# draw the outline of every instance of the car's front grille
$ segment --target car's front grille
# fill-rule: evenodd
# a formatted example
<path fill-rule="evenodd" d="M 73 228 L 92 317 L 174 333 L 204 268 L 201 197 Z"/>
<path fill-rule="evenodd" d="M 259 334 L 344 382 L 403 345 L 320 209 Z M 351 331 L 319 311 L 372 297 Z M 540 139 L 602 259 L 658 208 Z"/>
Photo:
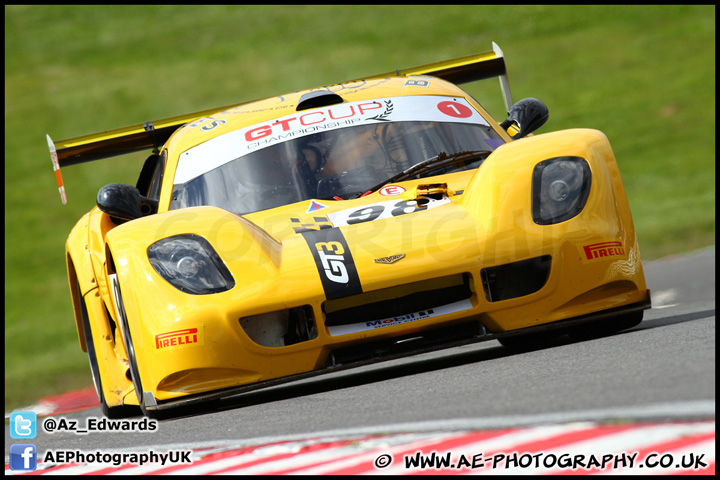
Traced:
<path fill-rule="evenodd" d="M 323 305 L 323 311 L 325 315 L 325 325 L 330 326 L 347 325 L 362 322 L 367 322 L 401 316 L 423 311 L 470 298 L 472 294 L 470 287 L 470 275 L 465 273 L 421 281 L 360 294 L 344 298 L 325 301 Z"/>
<path fill-rule="evenodd" d="M 474 342 L 488 333 L 485 328 L 478 320 L 432 329 L 403 336 L 373 341 L 333 350 L 329 355 L 326 362 L 326 366 L 331 367 L 359 362 L 369 362 L 393 358 L 415 353 L 419 353 Z"/>

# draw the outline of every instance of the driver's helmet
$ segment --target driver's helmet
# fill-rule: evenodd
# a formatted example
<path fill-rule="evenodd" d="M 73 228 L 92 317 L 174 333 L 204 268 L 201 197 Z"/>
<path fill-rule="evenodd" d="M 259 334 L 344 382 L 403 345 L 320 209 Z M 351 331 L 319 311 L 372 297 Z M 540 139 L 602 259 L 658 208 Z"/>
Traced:
<path fill-rule="evenodd" d="M 376 170 L 391 175 L 403 170 L 416 163 L 436 154 L 437 147 L 431 139 L 432 134 L 428 135 L 434 128 L 432 123 L 424 122 L 389 122 L 353 126 L 315 134 L 306 137 L 302 147 L 302 154 L 310 169 L 321 177 L 337 175 L 364 167 L 371 167 Z"/>
<path fill-rule="evenodd" d="M 303 142 L 302 153 L 310 169 L 322 177 L 332 176 L 351 171 L 371 163 L 376 163 L 383 159 L 382 150 L 378 135 L 376 125 L 358 125 L 324 132 L 311 135 Z"/>

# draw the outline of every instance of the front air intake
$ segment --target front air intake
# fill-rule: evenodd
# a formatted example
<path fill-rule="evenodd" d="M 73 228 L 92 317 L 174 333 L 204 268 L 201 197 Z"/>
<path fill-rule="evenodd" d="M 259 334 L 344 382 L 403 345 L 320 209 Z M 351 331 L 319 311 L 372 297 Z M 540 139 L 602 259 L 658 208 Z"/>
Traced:
<path fill-rule="evenodd" d="M 245 332 L 251 340 L 259 345 L 269 347 L 281 347 L 310 340 L 317 337 L 317 329 L 312 308 L 308 305 L 299 307 L 241 318 L 239 322 Z"/>
<path fill-rule="evenodd" d="M 323 309 L 325 316 L 325 326 L 338 326 L 402 316 L 428 310 L 470 298 L 473 294 L 470 285 L 470 276 L 466 274 L 456 274 L 451 276 L 436 278 L 364 293 L 349 297 L 327 301 L 323 303 Z"/>
<path fill-rule="evenodd" d="M 531 294 L 541 289 L 547 281 L 549 275 L 551 263 L 551 256 L 546 255 L 521 261 L 493 267 L 486 268 L 481 271 L 481 277 L 485 293 L 486 299 L 491 302 L 506 300 Z"/>

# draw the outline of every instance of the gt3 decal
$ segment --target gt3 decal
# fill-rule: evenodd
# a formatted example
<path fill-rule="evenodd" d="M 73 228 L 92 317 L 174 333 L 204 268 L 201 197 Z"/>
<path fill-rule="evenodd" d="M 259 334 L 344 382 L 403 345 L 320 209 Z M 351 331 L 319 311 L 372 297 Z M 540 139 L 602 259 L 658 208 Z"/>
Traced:
<path fill-rule="evenodd" d="M 302 235 L 311 251 L 319 273 L 326 299 L 335 299 L 362 293 L 362 289 L 356 267 L 347 243 L 341 231 L 335 228 L 304 232 Z"/>
<path fill-rule="evenodd" d="M 587 260 L 589 260 L 606 257 L 617 256 L 623 256 L 625 253 L 622 242 L 617 241 L 610 242 L 606 242 L 589 245 L 583 247 Z"/>
<path fill-rule="evenodd" d="M 393 326 L 457 312 L 473 308 L 470 299 L 466 299 L 435 308 L 396 317 L 369 321 L 346 325 L 332 326 L 328 326 L 328 330 L 331 336 L 336 336 Z"/>

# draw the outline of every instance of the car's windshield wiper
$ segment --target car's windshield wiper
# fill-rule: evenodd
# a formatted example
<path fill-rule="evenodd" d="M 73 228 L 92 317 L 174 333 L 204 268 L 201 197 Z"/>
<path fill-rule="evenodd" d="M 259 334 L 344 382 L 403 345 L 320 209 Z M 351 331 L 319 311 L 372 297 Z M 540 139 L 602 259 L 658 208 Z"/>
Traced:
<path fill-rule="evenodd" d="M 409 179 L 410 178 L 436 168 L 447 166 L 478 159 L 487 156 L 493 152 L 489 150 L 470 151 L 460 152 L 449 155 L 442 151 L 438 155 L 422 161 L 393 176 L 357 195 L 356 198 L 364 196 L 377 190 L 388 184 Z"/>

